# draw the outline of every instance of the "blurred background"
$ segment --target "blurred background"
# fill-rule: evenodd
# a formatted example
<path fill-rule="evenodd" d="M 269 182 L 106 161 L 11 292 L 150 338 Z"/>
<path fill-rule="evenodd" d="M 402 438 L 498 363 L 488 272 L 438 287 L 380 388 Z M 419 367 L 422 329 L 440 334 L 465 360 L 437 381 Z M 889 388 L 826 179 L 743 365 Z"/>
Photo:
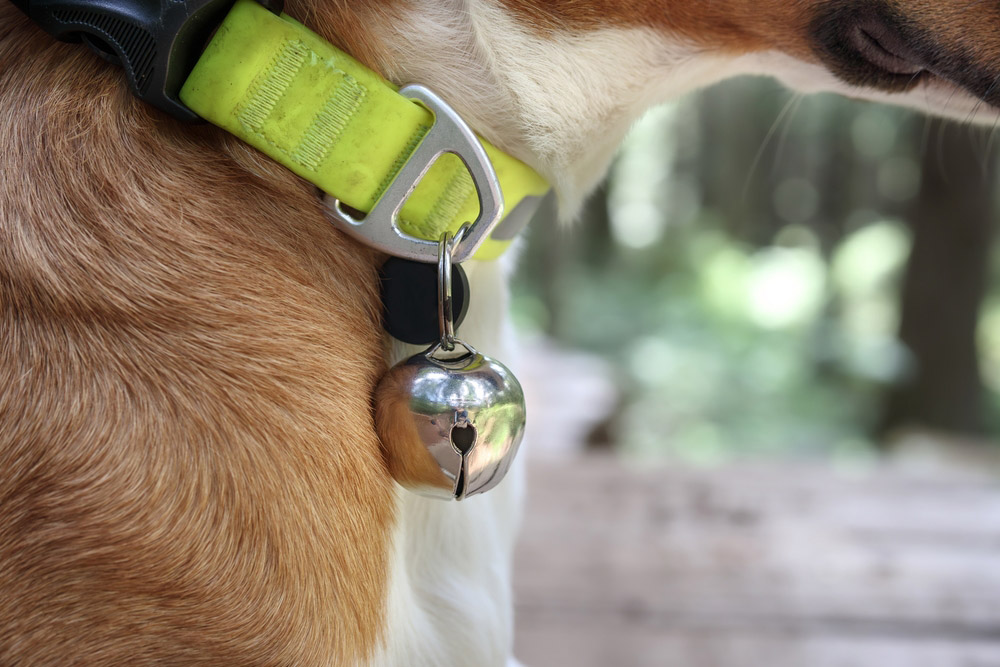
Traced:
<path fill-rule="evenodd" d="M 1000 427 L 1000 262 L 994 261 L 993 230 L 998 211 L 996 129 L 930 119 L 916 113 L 832 96 L 797 96 L 767 79 L 739 79 L 653 111 L 635 128 L 579 224 L 565 230 L 552 223 L 551 209 L 532 224 L 515 288 L 514 311 L 527 350 L 520 366 L 530 405 L 528 517 L 517 558 L 518 654 L 533 665 L 1000 667 Z"/>

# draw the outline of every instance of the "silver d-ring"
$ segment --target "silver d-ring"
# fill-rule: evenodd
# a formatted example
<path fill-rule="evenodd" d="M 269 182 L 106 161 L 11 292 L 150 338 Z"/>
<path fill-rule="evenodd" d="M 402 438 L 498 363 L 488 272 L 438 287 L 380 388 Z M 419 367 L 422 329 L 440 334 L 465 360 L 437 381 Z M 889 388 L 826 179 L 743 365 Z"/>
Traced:
<path fill-rule="evenodd" d="M 469 228 L 469 224 L 465 223 L 456 233 L 454 237 L 448 231 L 443 235 L 438 248 L 438 309 L 439 329 L 441 336 L 441 348 L 448 352 L 455 349 L 454 304 L 452 290 L 452 255 L 455 248 L 461 242 Z"/>
<path fill-rule="evenodd" d="M 394 256 L 432 264 L 434 260 L 435 241 L 414 237 L 401 229 L 399 218 L 402 208 L 434 163 L 445 153 L 453 154 L 461 160 L 475 185 L 480 211 L 478 218 L 470 226 L 464 242 L 452 249 L 457 264 L 470 259 L 488 238 L 503 216 L 504 204 L 502 190 L 494 167 L 482 143 L 457 113 L 438 96 L 424 86 L 410 85 L 400 89 L 399 94 L 430 111 L 434 117 L 433 124 L 397 172 L 369 213 L 361 219 L 354 218 L 336 198 L 328 197 L 325 205 L 329 220 L 345 233 L 366 244 Z"/>

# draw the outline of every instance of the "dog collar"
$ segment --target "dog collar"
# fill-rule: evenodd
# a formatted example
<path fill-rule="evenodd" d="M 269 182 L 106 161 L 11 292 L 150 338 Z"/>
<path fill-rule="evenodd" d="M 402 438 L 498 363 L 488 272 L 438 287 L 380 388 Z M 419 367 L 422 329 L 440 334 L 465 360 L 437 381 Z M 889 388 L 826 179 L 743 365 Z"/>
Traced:
<path fill-rule="evenodd" d="M 134 1 L 13 0 L 48 31 L 64 39 L 83 38 L 101 54 L 124 65 L 134 93 L 185 121 L 199 116 L 241 138 L 335 198 L 327 206 L 329 220 L 345 232 L 389 254 L 418 261 L 437 262 L 438 240 L 447 232 L 456 233 L 465 223 L 473 222 L 454 254 L 454 261 L 497 258 L 527 223 L 549 185 L 531 168 L 480 139 L 444 101 L 422 86 L 408 86 L 400 90 L 290 17 L 279 13 L 274 1 L 238 0 L 218 23 L 228 4 L 218 0 L 173 0 L 159 3 L 158 11 Z M 191 70 L 195 50 L 214 28 L 215 33 Z M 367 214 L 359 219 L 352 210 Z"/>

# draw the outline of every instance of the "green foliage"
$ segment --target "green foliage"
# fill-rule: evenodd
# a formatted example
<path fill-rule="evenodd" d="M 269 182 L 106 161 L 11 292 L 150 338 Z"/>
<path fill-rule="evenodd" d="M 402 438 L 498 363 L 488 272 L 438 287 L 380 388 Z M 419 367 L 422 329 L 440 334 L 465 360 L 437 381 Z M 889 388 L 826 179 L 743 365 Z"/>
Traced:
<path fill-rule="evenodd" d="M 869 440 L 883 390 L 912 369 L 906 352 L 896 339 L 899 283 L 911 241 L 900 215 L 919 188 L 918 142 L 902 140 L 918 134 L 919 123 L 908 113 L 829 97 L 793 98 L 767 83 L 745 81 L 652 113 L 630 136 L 606 186 L 580 225 L 566 235 L 547 220 L 535 220 L 515 295 L 515 316 L 523 329 L 545 332 L 568 345 L 587 349 L 610 359 L 618 372 L 625 402 L 610 428 L 618 446 L 634 454 L 670 454 L 699 462 L 758 455 L 845 457 L 852 460 L 874 452 Z M 988 338 L 992 363 L 1000 369 L 1000 333 Z M 1000 300 L 990 313 L 1000 331 Z M 731 108 L 745 109 L 738 123 L 732 119 Z"/>

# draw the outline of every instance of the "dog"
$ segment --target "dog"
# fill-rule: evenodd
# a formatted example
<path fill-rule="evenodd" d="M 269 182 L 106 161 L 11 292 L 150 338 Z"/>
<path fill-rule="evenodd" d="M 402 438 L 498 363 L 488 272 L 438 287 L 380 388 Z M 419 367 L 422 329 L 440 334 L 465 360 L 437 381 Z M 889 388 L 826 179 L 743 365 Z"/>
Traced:
<path fill-rule="evenodd" d="M 182 125 L 130 97 L 118 72 L 84 49 L 52 41 L 9 3 L 0 3 L 0 629 L 0 665 L 513 665 L 510 565 L 523 488 L 521 463 L 490 493 L 454 504 L 401 491 L 388 472 L 393 433 L 376 433 L 370 397 L 388 365 L 416 350 L 384 339 L 379 320 L 378 268 L 383 257 L 330 227 L 312 185 L 213 127 Z M 1000 5 L 962 0 L 622 0 L 288 0 L 285 11 L 396 84 L 420 82 L 450 102 L 476 132 L 545 175 L 558 193 L 563 218 L 570 219 L 605 172 L 629 125 L 652 106 L 737 74 L 771 75 L 802 91 L 823 91 L 910 106 L 953 117 L 994 122 L 1000 98 Z M 475 295 L 462 332 L 481 349 L 505 360 L 514 358 L 506 310 L 512 254 L 500 261 L 467 264 Z"/>

